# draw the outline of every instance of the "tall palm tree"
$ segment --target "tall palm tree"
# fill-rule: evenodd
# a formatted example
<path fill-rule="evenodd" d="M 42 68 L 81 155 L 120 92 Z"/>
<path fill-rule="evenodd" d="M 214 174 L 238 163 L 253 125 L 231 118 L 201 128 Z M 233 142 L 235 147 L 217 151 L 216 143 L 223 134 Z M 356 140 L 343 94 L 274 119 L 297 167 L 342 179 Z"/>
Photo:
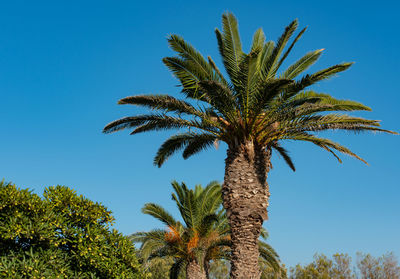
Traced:
<path fill-rule="evenodd" d="M 168 39 L 169 46 L 177 53 L 177 57 L 167 57 L 162 60 L 181 83 L 183 93 L 187 100 L 181 100 L 168 95 L 137 95 L 120 99 L 119 104 L 129 104 L 142 106 L 156 111 L 148 114 L 126 117 L 109 123 L 104 129 L 105 134 L 131 128 L 131 134 L 170 129 L 187 129 L 181 133 L 173 135 L 162 144 L 155 157 L 154 163 L 160 167 L 171 155 L 182 149 L 184 159 L 212 146 L 219 141 L 224 141 L 228 145 L 227 152 L 224 182 L 222 191 L 223 201 L 232 231 L 232 243 L 233 247 L 231 278 L 260 278 L 260 272 L 257 261 L 259 253 L 258 240 L 263 222 L 267 217 L 269 190 L 266 179 L 271 166 L 270 162 L 272 151 L 279 153 L 292 169 L 295 170 L 292 160 L 280 143 L 284 140 L 307 141 L 329 152 L 340 161 L 335 151 L 347 154 L 364 162 L 364 160 L 347 148 L 326 138 L 316 136 L 317 132 L 336 129 L 356 132 L 365 131 L 377 131 L 395 133 L 380 128 L 379 121 L 356 117 L 337 112 L 343 111 L 372 110 L 359 102 L 336 99 L 327 94 L 318 93 L 308 88 L 316 83 L 329 78 L 349 68 L 353 63 L 341 63 L 299 78 L 297 77 L 315 63 L 322 53 L 322 49 L 309 52 L 284 70 L 279 69 L 306 29 L 301 30 L 288 45 L 290 39 L 299 25 L 296 19 L 290 23 L 276 42 L 267 41 L 261 28 L 255 32 L 250 52 L 246 54 L 242 49 L 236 18 L 228 12 L 222 16 L 222 31 L 215 29 L 220 54 L 228 77 L 226 79 L 211 57 L 205 58 L 194 48 L 177 35 L 171 35 Z"/>
<path fill-rule="evenodd" d="M 175 192 L 171 195 L 178 208 L 184 223 L 179 222 L 160 205 L 149 203 L 143 207 L 142 212 L 152 216 L 165 224 L 168 229 L 157 229 L 147 232 L 139 232 L 132 235 L 131 239 L 142 244 L 140 250 L 141 255 L 145 261 L 149 261 L 155 258 L 173 258 L 174 262 L 170 270 L 170 278 L 176 279 L 184 267 L 186 268 L 186 277 L 190 279 L 204 279 L 209 278 L 208 274 L 210 262 L 222 259 L 229 259 L 230 255 L 230 231 L 224 211 L 221 206 L 221 187 L 217 182 L 212 182 L 204 188 L 198 185 L 192 190 L 188 189 L 184 183 L 173 182 L 172 185 Z M 260 259 L 261 263 L 268 266 L 273 270 L 277 272 L 281 271 L 278 254 L 267 243 L 260 241 Z M 266 237 L 265 230 L 262 237 Z"/>

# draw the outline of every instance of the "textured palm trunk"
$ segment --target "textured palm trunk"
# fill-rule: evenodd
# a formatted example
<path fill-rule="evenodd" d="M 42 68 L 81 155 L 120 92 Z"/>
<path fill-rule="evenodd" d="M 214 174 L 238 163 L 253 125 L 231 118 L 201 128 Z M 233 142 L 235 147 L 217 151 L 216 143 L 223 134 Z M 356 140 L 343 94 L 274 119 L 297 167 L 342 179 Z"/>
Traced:
<path fill-rule="evenodd" d="M 194 260 L 193 260 L 189 262 L 186 267 L 186 278 L 189 279 L 207 279 L 205 271 L 204 271 L 198 263 Z"/>
<path fill-rule="evenodd" d="M 269 195 L 269 190 L 266 180 L 268 172 L 270 168 L 270 158 L 271 152 L 248 141 L 247 143 L 236 147 L 229 147 L 227 153 L 224 182 L 222 189 L 224 209 L 226 209 L 227 215 L 231 229 L 232 248 L 231 271 L 230 275 L 232 279 L 260 279 L 261 273 L 258 262 L 259 255 L 258 242 L 263 222 L 267 217 L 267 210 Z"/>

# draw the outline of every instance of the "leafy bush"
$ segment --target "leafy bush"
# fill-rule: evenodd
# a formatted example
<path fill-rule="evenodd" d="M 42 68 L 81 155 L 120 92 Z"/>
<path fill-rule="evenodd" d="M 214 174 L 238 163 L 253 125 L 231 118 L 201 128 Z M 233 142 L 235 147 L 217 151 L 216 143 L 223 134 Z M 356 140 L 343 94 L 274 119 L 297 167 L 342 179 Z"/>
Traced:
<path fill-rule="evenodd" d="M 346 254 L 334 254 L 332 258 L 329 258 L 322 254 L 316 254 L 314 257 L 314 261 L 307 265 L 303 266 L 299 264 L 290 270 L 291 272 L 290 279 L 400 279 L 400 267 L 396 258 L 393 253 L 387 253 L 378 258 L 374 257 L 369 254 L 357 253 L 357 268 L 352 267 L 352 258 Z"/>
<path fill-rule="evenodd" d="M 44 191 L 42 198 L 27 189 L 20 189 L 9 183 L 0 182 L 0 278 L 102 278 L 146 278 L 142 271 L 135 254 L 136 250 L 130 240 L 110 227 L 114 219 L 109 211 L 102 205 L 78 195 L 70 188 L 63 186 L 48 187 Z"/>

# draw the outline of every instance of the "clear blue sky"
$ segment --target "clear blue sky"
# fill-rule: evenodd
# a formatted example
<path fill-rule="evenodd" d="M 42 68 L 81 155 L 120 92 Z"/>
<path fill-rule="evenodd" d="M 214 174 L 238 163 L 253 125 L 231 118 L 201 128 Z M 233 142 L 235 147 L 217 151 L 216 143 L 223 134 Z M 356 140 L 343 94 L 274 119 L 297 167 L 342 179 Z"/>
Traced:
<path fill-rule="evenodd" d="M 168 134 L 158 133 L 130 136 L 126 133 L 106 135 L 100 133 L 105 124 L 120 117 L 138 113 L 136 108 L 116 105 L 118 98 L 141 93 L 168 93 L 178 96 L 177 82 L 161 63 L 161 58 L 172 54 L 166 43 L 167 34 L 179 33 L 205 55 L 210 55 L 220 63 L 213 28 L 221 26 L 221 14 L 229 9 L 238 17 L 243 44 L 248 48 L 254 31 L 259 27 L 263 27 L 268 39 L 276 39 L 291 20 L 298 17 L 301 27 L 308 26 L 308 30 L 289 58 L 291 62 L 309 50 L 326 49 L 320 61 L 312 67 L 313 71 L 344 61 L 357 62 L 350 70 L 316 87 L 316 91 L 332 93 L 335 97 L 358 100 L 372 107 L 373 111 L 356 115 L 382 120 L 385 128 L 400 131 L 399 118 L 400 93 L 399 89 L 400 37 L 397 1 L 207 1 L 127 1 L 16 1 L 3 1 L 0 5 L 0 125 L 1 129 L 0 152 L 0 176 L 23 187 L 29 187 L 40 194 L 45 186 L 58 184 L 70 186 L 93 200 L 101 202 L 114 212 L 117 228 L 126 234 L 159 226 L 153 219 L 140 213 L 140 208 L 147 202 L 156 202 L 176 213 L 170 198 L 170 180 L 186 181 L 190 185 L 223 179 L 225 146 L 183 161 L 179 156 L 172 157 L 160 170 L 152 165 L 153 155 Z M 310 261 L 315 252 L 327 253 L 344 252 L 354 255 L 357 250 L 379 255 L 392 250 L 400 257 L 400 228 L 399 137 L 380 134 L 365 134 L 355 135 L 337 132 L 330 137 L 350 147 L 369 162 L 370 166 L 345 156 L 342 165 L 327 153 L 307 144 L 287 143 L 297 167 L 295 174 L 277 157 L 273 158 L 274 167 L 268 179 L 271 189 L 270 220 L 264 225 L 270 231 L 270 241 L 287 265 Z"/>

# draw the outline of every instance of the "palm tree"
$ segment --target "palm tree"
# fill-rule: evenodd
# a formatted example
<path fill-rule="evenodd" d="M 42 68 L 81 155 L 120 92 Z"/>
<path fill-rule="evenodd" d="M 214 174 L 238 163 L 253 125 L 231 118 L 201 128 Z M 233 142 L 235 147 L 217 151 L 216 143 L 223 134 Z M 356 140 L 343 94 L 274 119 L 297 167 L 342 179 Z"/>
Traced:
<path fill-rule="evenodd" d="M 147 232 L 139 232 L 132 235 L 131 240 L 142 243 L 140 251 L 141 255 L 145 261 L 149 261 L 155 258 L 173 258 L 174 262 L 170 270 L 170 278 L 177 278 L 185 266 L 187 278 L 203 279 L 209 278 L 208 274 L 210 261 L 217 261 L 223 259 L 229 259 L 230 255 L 230 239 L 229 228 L 225 214 L 221 206 L 221 186 L 216 182 L 212 182 L 204 188 L 199 185 L 196 186 L 194 190 L 189 190 L 184 183 L 180 184 L 175 181 L 171 183 L 175 192 L 171 195 L 178 208 L 184 224 L 176 220 L 164 208 L 157 204 L 149 203 L 143 207 L 142 212 L 150 215 L 164 223 L 168 229 L 157 229 Z M 260 247 L 261 263 L 268 266 L 274 271 L 279 272 L 281 268 L 278 255 L 266 242 L 260 241 Z M 263 237 L 266 238 L 266 232 L 263 230 Z"/>
<path fill-rule="evenodd" d="M 337 112 L 344 111 L 371 110 L 369 107 L 354 101 L 336 99 L 327 94 L 318 93 L 308 88 L 316 83 L 329 78 L 349 68 L 353 63 L 343 63 L 297 78 L 302 73 L 315 63 L 322 53 L 322 49 L 311 51 L 282 71 L 280 67 L 304 32 L 305 28 L 298 33 L 289 45 L 288 44 L 298 25 L 297 19 L 290 23 L 276 42 L 267 41 L 261 28 L 255 32 L 250 52 L 246 54 L 242 49 L 236 18 L 230 12 L 222 15 L 222 30 L 215 30 L 222 61 L 229 79 L 225 78 L 210 56 L 207 61 L 197 50 L 177 35 L 171 35 L 168 39 L 169 46 L 177 53 L 177 57 L 167 57 L 162 60 L 181 83 L 183 93 L 187 100 L 181 100 L 168 95 L 139 95 L 123 98 L 117 103 L 137 105 L 149 108 L 156 111 L 148 114 L 126 117 L 109 123 L 104 129 L 105 134 L 131 128 L 131 134 L 153 131 L 173 129 L 187 129 L 181 133 L 173 135 L 162 144 L 155 157 L 154 162 L 159 167 L 173 154 L 181 150 L 185 159 L 222 141 L 228 144 L 224 180 L 222 190 L 223 202 L 231 229 L 233 252 L 231 274 L 231 278 L 260 278 L 260 270 L 257 263 L 259 254 L 258 241 L 263 222 L 268 217 L 267 213 L 269 189 L 266 179 L 271 166 L 270 162 L 272 151 L 279 153 L 291 168 L 295 170 L 292 160 L 280 143 L 284 140 L 304 141 L 312 143 L 329 152 L 340 161 L 335 151 L 347 154 L 364 162 L 364 160 L 347 148 L 331 140 L 316 136 L 317 132 L 336 129 L 356 132 L 365 131 L 377 131 L 395 133 L 380 128 L 379 121 L 356 117 Z"/>

